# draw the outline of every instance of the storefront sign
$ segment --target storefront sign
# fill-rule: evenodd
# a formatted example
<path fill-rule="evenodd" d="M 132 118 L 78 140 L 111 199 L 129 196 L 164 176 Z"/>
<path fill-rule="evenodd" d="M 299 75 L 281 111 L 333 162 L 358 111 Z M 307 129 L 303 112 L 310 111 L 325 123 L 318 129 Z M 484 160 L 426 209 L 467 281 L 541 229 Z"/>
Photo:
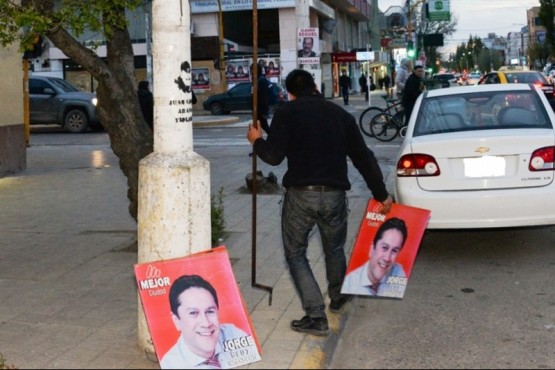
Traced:
<path fill-rule="evenodd" d="M 335 63 L 351 62 L 355 62 L 357 61 L 355 53 L 345 52 L 341 52 L 339 53 L 332 53 L 332 62 Z"/>

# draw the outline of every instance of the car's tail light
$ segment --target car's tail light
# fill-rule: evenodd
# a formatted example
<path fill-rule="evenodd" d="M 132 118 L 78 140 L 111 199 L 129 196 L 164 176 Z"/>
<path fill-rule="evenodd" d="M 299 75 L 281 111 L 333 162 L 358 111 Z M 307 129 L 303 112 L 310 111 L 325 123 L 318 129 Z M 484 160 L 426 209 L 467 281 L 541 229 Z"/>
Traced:
<path fill-rule="evenodd" d="M 406 154 L 400 158 L 397 164 L 397 176 L 403 177 L 418 176 L 440 176 L 440 170 L 438 164 L 432 156 L 425 154 Z"/>
<path fill-rule="evenodd" d="M 535 150 L 531 155 L 529 163 L 529 171 L 540 171 L 553 170 L 555 169 L 554 165 L 555 159 L 555 147 L 546 147 Z"/>

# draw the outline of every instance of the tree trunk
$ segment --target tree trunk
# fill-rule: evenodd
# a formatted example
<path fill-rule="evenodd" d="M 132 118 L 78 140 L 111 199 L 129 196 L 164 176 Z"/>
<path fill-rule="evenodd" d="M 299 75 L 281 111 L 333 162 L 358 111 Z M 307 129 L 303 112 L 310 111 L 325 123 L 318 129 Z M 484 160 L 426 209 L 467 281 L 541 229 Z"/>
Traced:
<path fill-rule="evenodd" d="M 119 159 L 120 167 L 127 178 L 128 187 L 129 213 L 137 221 L 138 197 L 138 175 L 139 161 L 153 151 L 153 135 L 142 115 L 137 96 L 137 89 L 135 81 L 134 56 L 128 29 L 113 29 L 111 34 L 107 36 L 107 58 L 103 59 L 77 41 L 63 29 L 58 29 L 45 35 L 61 50 L 75 62 L 83 66 L 98 82 L 96 93 L 98 98 L 97 113 L 101 123 L 109 135 L 112 150 Z"/>

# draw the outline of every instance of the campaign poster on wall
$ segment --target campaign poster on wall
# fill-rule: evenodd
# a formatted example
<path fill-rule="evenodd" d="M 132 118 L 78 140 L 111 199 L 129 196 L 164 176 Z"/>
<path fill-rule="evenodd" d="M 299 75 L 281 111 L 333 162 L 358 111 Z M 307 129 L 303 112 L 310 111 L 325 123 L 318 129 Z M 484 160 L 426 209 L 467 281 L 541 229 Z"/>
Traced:
<path fill-rule="evenodd" d="M 191 72 L 192 80 L 192 88 L 196 90 L 210 90 L 210 75 L 209 68 L 192 68 L 192 74 Z"/>
<path fill-rule="evenodd" d="M 425 230 L 429 221 L 431 212 L 427 210 L 394 203 L 389 213 L 385 215 L 376 212 L 379 203 L 371 198 L 364 214 L 348 266 L 341 292 L 344 294 L 363 295 L 375 297 L 403 298 L 416 256 Z"/>
<path fill-rule="evenodd" d="M 135 275 L 148 326 L 158 360 L 162 369 L 178 368 L 233 368 L 261 360 L 261 348 L 241 293 L 235 280 L 228 253 L 224 245 L 213 249 L 182 258 L 144 263 L 135 265 Z"/>
<path fill-rule="evenodd" d="M 235 60 L 226 62 L 226 82 L 230 83 L 249 82 L 251 77 L 250 74 L 250 69 L 251 59 L 246 59 L 242 60 Z"/>

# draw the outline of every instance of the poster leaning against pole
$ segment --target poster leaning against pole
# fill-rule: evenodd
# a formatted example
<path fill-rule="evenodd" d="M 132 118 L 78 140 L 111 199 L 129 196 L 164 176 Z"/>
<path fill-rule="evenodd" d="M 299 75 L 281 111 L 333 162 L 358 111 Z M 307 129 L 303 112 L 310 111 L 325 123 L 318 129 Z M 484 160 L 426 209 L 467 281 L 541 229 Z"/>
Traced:
<path fill-rule="evenodd" d="M 354 246 L 341 292 L 345 294 L 363 295 L 375 297 L 403 298 L 412 269 L 423 235 L 428 223 L 431 211 L 394 203 L 390 211 L 386 216 L 376 212 L 379 203 L 371 198 L 364 214 Z"/>
<path fill-rule="evenodd" d="M 158 360 L 162 369 L 219 368 L 232 368 L 261 360 L 261 349 L 245 304 L 235 279 L 227 251 L 224 245 L 216 248 L 182 258 L 144 263 L 135 265 L 135 272 L 139 293 Z"/>

